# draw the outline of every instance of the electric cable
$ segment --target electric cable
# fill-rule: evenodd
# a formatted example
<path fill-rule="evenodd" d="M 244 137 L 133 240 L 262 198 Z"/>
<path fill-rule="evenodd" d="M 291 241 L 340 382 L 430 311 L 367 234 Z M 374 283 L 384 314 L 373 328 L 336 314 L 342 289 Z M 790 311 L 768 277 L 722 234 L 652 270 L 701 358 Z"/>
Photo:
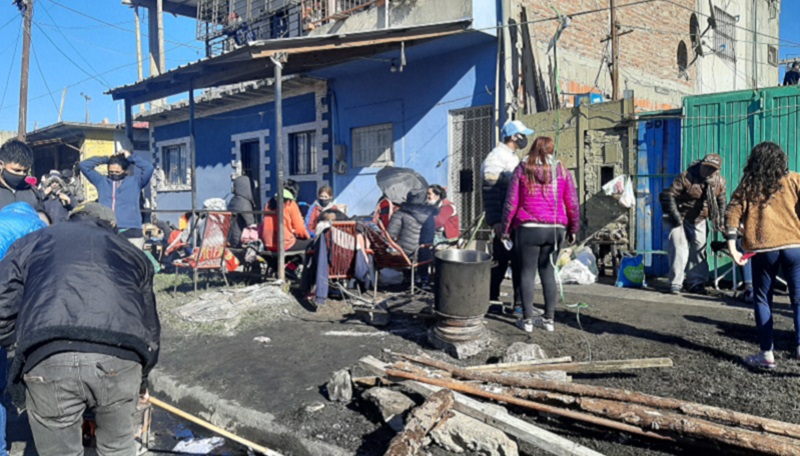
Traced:
<path fill-rule="evenodd" d="M 2 99 L 0 99 L 0 111 L 2 111 L 8 88 L 11 74 L 13 69 L 13 65 L 9 65 L 9 69 L 3 93 Z M 16 61 L 16 54 L 18 47 L 20 38 L 22 34 L 22 23 L 20 23 L 20 31 L 19 29 L 12 56 L 12 61 Z"/>
<path fill-rule="evenodd" d="M 48 91 L 55 110 L 58 115 L 59 110 L 58 106 L 55 100 L 47 82 L 44 73 L 42 69 L 35 50 L 35 47 L 32 42 L 31 49 L 32 54 L 41 78 L 45 86 Z M 28 115 L 28 113 L 25 114 Z"/>
<path fill-rule="evenodd" d="M 112 88 L 104 82 L 96 75 L 94 75 L 86 70 L 82 66 L 77 63 L 58 46 L 49 36 L 43 29 L 36 24 L 34 24 L 38 29 L 53 46 L 60 54 L 82 72 L 102 85 L 109 89 Z"/>

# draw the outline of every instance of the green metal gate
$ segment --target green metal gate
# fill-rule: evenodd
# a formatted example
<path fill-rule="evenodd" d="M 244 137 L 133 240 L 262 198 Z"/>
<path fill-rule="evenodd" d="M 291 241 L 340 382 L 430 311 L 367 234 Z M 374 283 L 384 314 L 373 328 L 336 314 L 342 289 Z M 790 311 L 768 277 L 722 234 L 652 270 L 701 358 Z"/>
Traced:
<path fill-rule="evenodd" d="M 749 154 L 753 146 L 763 141 L 777 142 L 789 156 L 790 169 L 800 171 L 800 131 L 800 88 L 794 86 L 769 88 L 757 91 L 751 90 L 686 97 L 683 104 L 682 149 L 682 165 L 684 169 L 691 163 L 710 153 L 719 153 L 723 158 L 722 173 L 728 183 L 728 197 L 738 185 Z"/>

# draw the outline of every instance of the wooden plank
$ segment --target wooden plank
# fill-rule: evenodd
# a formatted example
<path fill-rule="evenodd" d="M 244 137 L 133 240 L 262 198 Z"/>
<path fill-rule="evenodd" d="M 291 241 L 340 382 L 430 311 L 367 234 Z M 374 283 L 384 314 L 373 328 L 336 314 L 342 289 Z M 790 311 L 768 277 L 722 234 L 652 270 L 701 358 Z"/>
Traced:
<path fill-rule="evenodd" d="M 568 363 L 572 361 L 572 357 L 566 357 L 542 359 L 538 360 L 531 360 L 508 363 L 501 363 L 471 366 L 465 368 L 466 370 L 483 372 L 506 371 L 524 370 L 524 368 L 531 366 L 554 364 L 563 363 Z M 562 370 L 557 366 L 551 366 L 550 370 Z"/>
<path fill-rule="evenodd" d="M 413 409 L 408 418 L 404 430 L 392 439 L 384 456 L 412 456 L 418 454 L 424 444 L 423 440 L 428 433 L 454 405 L 453 391 L 442 389 L 429 396 L 423 404 Z"/>
<path fill-rule="evenodd" d="M 597 452 L 511 415 L 502 407 L 492 404 L 486 404 L 458 393 L 454 393 L 455 404 L 454 409 L 466 415 L 495 427 L 506 433 L 555 455 L 564 456 L 599 456 L 602 454 Z M 392 367 L 373 357 L 369 356 L 360 360 L 360 365 L 376 375 L 384 375 L 387 368 Z M 442 388 L 413 381 L 403 381 L 401 385 L 426 397 Z"/>
<path fill-rule="evenodd" d="M 646 359 L 614 360 L 550 364 L 546 364 L 529 362 L 516 363 L 507 367 L 500 367 L 503 365 L 494 365 L 476 366 L 480 369 L 467 368 L 465 369 L 480 372 L 512 371 L 521 372 L 536 372 L 552 370 L 557 370 L 575 373 L 591 373 L 614 372 L 622 370 L 633 369 L 665 367 L 672 367 L 674 362 L 669 358 L 648 358 Z M 493 369 L 492 366 L 498 366 Z"/>

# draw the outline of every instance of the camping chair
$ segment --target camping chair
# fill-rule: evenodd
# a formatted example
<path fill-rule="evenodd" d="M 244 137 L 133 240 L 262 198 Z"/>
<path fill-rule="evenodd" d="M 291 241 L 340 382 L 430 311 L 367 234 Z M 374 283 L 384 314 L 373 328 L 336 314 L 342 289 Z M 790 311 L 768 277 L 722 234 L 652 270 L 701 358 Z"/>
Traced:
<path fill-rule="evenodd" d="M 366 235 L 369 242 L 373 259 L 374 271 L 374 288 L 373 301 L 377 296 L 379 270 L 384 268 L 393 269 L 411 269 L 411 295 L 413 296 L 415 292 L 415 272 L 417 267 L 427 265 L 433 262 L 433 257 L 432 252 L 430 259 L 419 261 L 419 254 L 421 250 L 432 250 L 432 246 L 427 244 L 420 245 L 413 253 L 410 259 L 394 240 L 390 236 L 380 220 L 376 223 L 367 225 Z"/>
<path fill-rule="evenodd" d="M 188 257 L 172 262 L 175 269 L 175 277 L 173 289 L 173 295 L 177 289 L 177 275 L 180 268 L 191 268 L 193 272 L 194 291 L 197 291 L 198 270 L 213 271 L 220 271 L 227 287 L 228 285 L 224 262 L 224 258 L 232 216 L 231 212 L 209 212 L 206 218 L 205 225 L 198 249 Z M 208 287 L 208 280 L 205 285 Z"/>
<path fill-rule="evenodd" d="M 350 280 L 356 278 L 356 267 L 357 257 L 362 249 L 366 251 L 365 246 L 359 244 L 360 229 L 357 221 L 334 221 L 323 233 L 327 250 L 327 268 L 328 284 L 338 290 L 346 300 L 347 296 L 359 300 L 364 300 L 360 295 L 360 290 L 358 295 L 351 293 L 346 286 Z M 315 255 L 316 252 L 309 250 L 308 255 Z"/>
<path fill-rule="evenodd" d="M 462 230 L 457 238 L 445 240 L 434 245 L 436 250 L 443 248 L 447 249 L 451 248 L 462 249 L 467 248 L 475 239 L 485 219 L 485 212 L 481 212 L 477 218 L 464 230 Z"/>

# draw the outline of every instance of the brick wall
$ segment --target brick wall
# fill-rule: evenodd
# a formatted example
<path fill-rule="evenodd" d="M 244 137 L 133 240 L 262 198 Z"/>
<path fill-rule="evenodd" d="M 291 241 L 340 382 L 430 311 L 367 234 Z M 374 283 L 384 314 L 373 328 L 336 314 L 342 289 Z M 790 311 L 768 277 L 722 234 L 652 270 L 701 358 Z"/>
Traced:
<path fill-rule="evenodd" d="M 617 19 L 623 31 L 635 26 L 635 31 L 620 37 L 621 91 L 625 88 L 626 78 L 629 88 L 634 88 L 641 109 L 665 109 L 673 107 L 675 98 L 654 93 L 654 89 L 668 83 L 672 87 L 682 92 L 693 93 L 696 68 L 689 68 L 689 80 L 678 77 L 677 55 L 679 43 L 683 40 L 688 50 L 688 56 L 690 63 L 693 56 L 689 33 L 690 11 L 665 2 L 654 2 L 650 4 L 641 4 L 617 9 Z M 606 67 L 601 72 L 601 83 L 599 89 L 594 88 L 594 81 L 604 52 L 610 56 L 610 42 L 600 42 L 609 35 L 610 12 L 603 11 L 574 17 L 569 28 L 564 31 L 559 42 L 559 65 L 565 64 L 570 55 L 584 60 L 587 67 L 581 76 L 561 79 L 563 92 L 585 92 L 593 87 L 595 92 L 610 93 L 610 81 Z M 558 3 L 557 7 L 560 13 L 567 15 L 609 7 L 609 0 L 572 0 Z M 555 16 L 551 3 L 537 0 L 519 0 L 519 4 L 527 9 L 529 22 Z M 556 20 L 530 24 L 531 35 L 541 46 L 546 47 L 559 25 Z M 696 9 L 695 0 L 675 0 L 688 8 Z M 705 19 L 700 16 L 701 31 L 705 26 Z"/>

